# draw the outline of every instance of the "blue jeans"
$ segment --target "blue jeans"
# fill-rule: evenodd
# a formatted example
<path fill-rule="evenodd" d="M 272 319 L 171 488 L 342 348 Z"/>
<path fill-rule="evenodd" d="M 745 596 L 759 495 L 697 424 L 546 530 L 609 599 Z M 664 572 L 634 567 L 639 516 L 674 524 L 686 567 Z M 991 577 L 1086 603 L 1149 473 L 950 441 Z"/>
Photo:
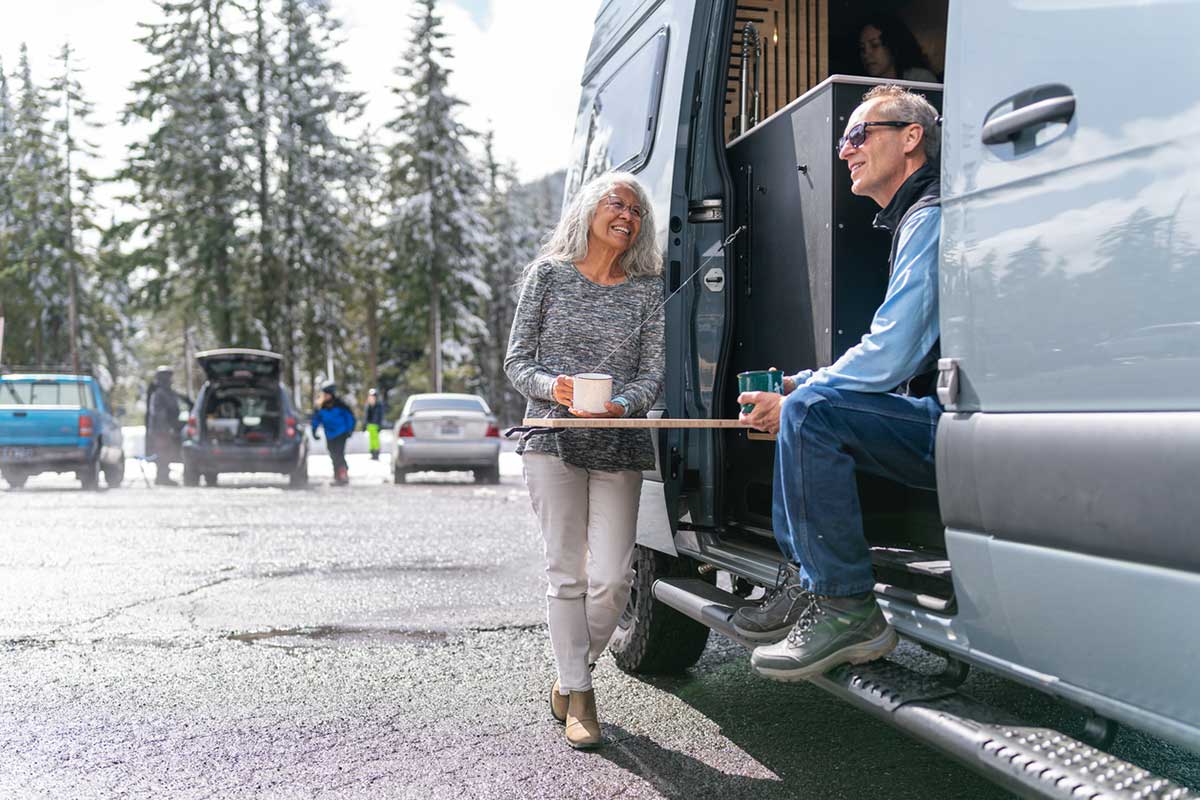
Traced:
<path fill-rule="evenodd" d="M 776 452 L 773 493 L 773 522 L 776 539 L 783 554 L 800 568 L 801 582 L 813 593 L 829 596 L 844 596 L 873 590 L 874 582 L 855 477 L 857 469 L 918 488 L 935 489 L 934 448 L 936 426 L 942 410 L 934 398 L 912 398 L 894 394 L 847 391 L 821 386 L 796 388 L 783 402 Z"/>

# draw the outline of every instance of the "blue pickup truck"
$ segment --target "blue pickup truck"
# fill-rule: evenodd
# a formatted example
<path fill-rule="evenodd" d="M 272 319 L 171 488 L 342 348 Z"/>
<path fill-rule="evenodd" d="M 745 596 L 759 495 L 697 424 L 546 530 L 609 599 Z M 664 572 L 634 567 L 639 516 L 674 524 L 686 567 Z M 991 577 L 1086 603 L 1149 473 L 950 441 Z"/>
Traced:
<path fill-rule="evenodd" d="M 0 373 L 0 474 L 11 488 L 21 488 L 29 477 L 45 472 L 74 472 L 84 489 L 98 489 L 100 472 L 104 473 L 106 486 L 113 489 L 123 481 L 125 460 L 121 428 L 110 407 L 104 392 L 94 378 L 86 375 L 43 373 Z"/>

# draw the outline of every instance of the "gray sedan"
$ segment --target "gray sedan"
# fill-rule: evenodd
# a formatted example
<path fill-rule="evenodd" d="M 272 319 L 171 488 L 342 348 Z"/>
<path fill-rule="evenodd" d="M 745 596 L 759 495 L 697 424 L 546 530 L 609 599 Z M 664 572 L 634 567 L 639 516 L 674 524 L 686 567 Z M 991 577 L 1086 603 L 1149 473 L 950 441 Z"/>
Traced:
<path fill-rule="evenodd" d="M 499 483 L 500 432 L 496 420 L 483 398 L 470 394 L 432 393 L 411 395 L 408 399 L 394 428 L 393 461 L 394 482 L 401 485 L 411 471 L 473 471 L 476 483 Z"/>

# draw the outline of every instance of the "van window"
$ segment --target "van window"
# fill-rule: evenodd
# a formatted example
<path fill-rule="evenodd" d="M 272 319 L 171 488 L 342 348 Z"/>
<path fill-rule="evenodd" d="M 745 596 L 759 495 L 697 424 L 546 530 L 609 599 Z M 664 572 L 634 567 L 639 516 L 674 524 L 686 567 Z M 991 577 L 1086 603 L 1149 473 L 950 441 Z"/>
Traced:
<path fill-rule="evenodd" d="M 593 101 L 582 183 L 609 170 L 637 171 L 647 162 L 652 149 L 659 111 L 669 32 L 664 27 L 652 36 L 601 85 Z M 632 124 L 640 118 L 644 124 Z"/>

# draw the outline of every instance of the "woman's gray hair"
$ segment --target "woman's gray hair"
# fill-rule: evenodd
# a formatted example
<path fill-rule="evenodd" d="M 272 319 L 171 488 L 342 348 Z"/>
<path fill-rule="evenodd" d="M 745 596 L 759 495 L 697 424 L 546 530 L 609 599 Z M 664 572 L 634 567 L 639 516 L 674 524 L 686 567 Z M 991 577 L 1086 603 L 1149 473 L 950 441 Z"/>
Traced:
<path fill-rule="evenodd" d="M 644 212 L 638 234 L 632 244 L 618 259 L 618 264 L 627 277 L 658 276 L 662 271 L 662 254 L 657 241 L 657 233 L 652 204 L 644 189 L 633 175 L 627 172 L 609 172 L 598 176 L 582 186 L 571 201 L 553 232 L 539 252 L 533 264 L 549 260 L 571 263 L 582 261 L 588 253 L 588 236 L 596 210 L 601 201 L 618 187 L 624 187 L 632 191 Z"/>

